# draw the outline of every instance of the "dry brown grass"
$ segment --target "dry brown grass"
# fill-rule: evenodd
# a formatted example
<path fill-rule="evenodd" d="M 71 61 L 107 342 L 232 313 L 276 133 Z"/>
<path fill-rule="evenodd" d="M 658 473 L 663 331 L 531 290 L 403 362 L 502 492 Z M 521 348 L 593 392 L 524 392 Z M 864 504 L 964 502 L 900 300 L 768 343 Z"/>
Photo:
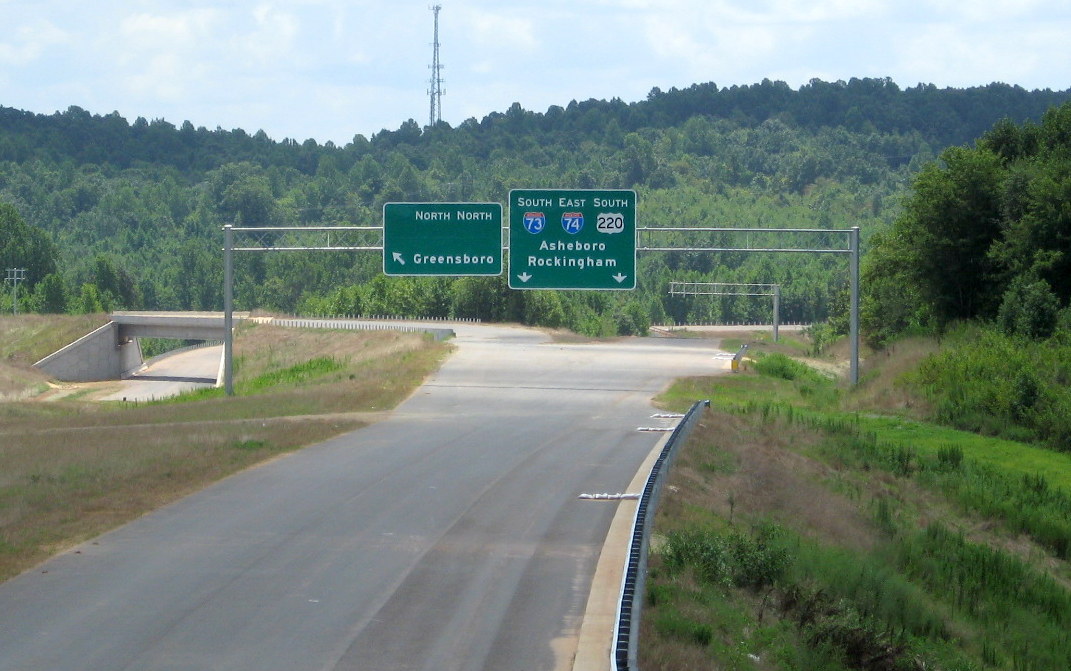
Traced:
<path fill-rule="evenodd" d="M 820 439 L 814 431 L 774 420 L 759 427 L 746 418 L 708 411 L 696 427 L 686 449 L 682 450 L 668 483 L 672 492 L 660 507 L 658 526 L 667 529 L 690 525 L 690 509 L 707 518 L 710 510 L 729 522 L 771 520 L 810 536 L 855 549 L 870 549 L 877 542 L 876 529 L 859 510 L 857 502 L 832 490 L 827 484 L 837 476 L 833 467 L 804 455 Z"/>
<path fill-rule="evenodd" d="M 417 335 L 384 332 L 318 331 L 259 327 L 242 329 L 235 341 L 235 355 L 245 363 L 236 378 L 285 368 L 318 356 L 330 356 L 345 363 L 341 369 L 303 385 L 285 385 L 259 395 L 135 406 L 74 401 L 0 403 L 0 579 L 10 577 L 63 548 L 93 536 L 246 467 L 367 424 L 405 398 L 438 365 L 448 348 Z"/>
<path fill-rule="evenodd" d="M 676 530 L 730 526 L 745 529 L 759 522 L 772 522 L 822 542 L 866 552 L 878 546 L 882 535 L 851 494 L 839 492 L 835 484 L 839 474 L 834 466 L 807 455 L 822 442 L 817 432 L 775 420 L 763 423 L 751 418 L 708 409 L 676 459 L 657 513 L 656 528 L 664 535 Z M 715 603 L 701 596 L 705 592 L 690 572 L 684 572 L 667 582 L 682 595 L 664 608 L 694 623 L 710 623 L 714 645 L 723 651 L 735 648 L 741 619 L 762 623 L 762 612 L 772 607 L 763 600 L 769 596 L 735 589 L 733 605 Z M 641 622 L 640 668 L 668 671 L 736 667 L 716 665 L 709 646 L 658 631 L 658 607 L 646 610 Z M 763 660 L 752 659 L 741 668 L 769 669 L 779 668 L 774 655 L 763 655 Z M 651 571 L 661 572 L 661 558 L 654 552 Z"/>
<path fill-rule="evenodd" d="M 82 428 L 5 434 L 0 456 L 4 468 L 0 483 L 0 525 L 3 550 L 0 554 L 0 576 L 7 577 L 62 548 L 86 539 L 264 459 L 363 425 L 359 419 L 334 417 L 326 420 L 311 417 L 303 421 L 261 420 L 200 424 L 150 425 L 119 428 Z"/>
<path fill-rule="evenodd" d="M 864 409 L 871 412 L 905 415 L 920 419 L 929 415 L 929 408 L 924 400 L 912 393 L 903 381 L 905 374 L 917 370 L 923 359 L 939 351 L 940 347 L 935 339 L 927 337 L 917 337 L 896 342 L 887 348 L 873 353 L 863 367 L 863 377 L 859 387 L 852 396 L 848 404 L 848 410 Z"/>

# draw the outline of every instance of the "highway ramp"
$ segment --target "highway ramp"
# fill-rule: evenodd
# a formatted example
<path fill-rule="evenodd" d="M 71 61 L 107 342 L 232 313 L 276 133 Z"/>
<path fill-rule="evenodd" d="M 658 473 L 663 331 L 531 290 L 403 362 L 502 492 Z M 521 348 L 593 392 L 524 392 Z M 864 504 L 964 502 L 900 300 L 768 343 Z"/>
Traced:
<path fill-rule="evenodd" d="M 223 345 L 211 345 L 185 349 L 157 357 L 121 381 L 117 391 L 97 399 L 103 401 L 149 401 L 171 397 L 193 389 L 214 387 L 219 377 L 223 352 Z"/>
<path fill-rule="evenodd" d="M 622 492 L 661 435 L 635 430 L 652 424 L 650 399 L 676 376 L 715 373 L 725 369 L 708 340 L 628 339 L 611 343 L 556 343 L 529 329 L 471 325 L 458 328 L 458 349 L 441 370 L 383 422 L 243 472 L 65 553 L 0 586 L 0 671 L 41 669 L 310 671 L 334 669 L 537 670 L 570 669 L 595 564 L 617 503 L 577 499 L 584 492 Z"/>

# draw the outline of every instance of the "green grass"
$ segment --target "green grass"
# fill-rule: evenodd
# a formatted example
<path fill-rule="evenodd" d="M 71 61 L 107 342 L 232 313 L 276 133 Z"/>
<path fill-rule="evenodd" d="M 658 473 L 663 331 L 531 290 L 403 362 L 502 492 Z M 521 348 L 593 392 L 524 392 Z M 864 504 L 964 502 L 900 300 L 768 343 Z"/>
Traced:
<path fill-rule="evenodd" d="M 107 315 L 51 315 L 21 314 L 16 316 L 8 315 L 0 315 L 0 360 L 30 365 L 67 345 L 108 322 Z"/>
<path fill-rule="evenodd" d="M 940 450 L 952 447 L 961 450 L 965 457 L 1008 473 L 1022 475 L 1044 474 L 1051 485 L 1071 493 L 1071 454 L 1059 452 L 1029 444 L 901 417 L 841 411 L 837 405 L 846 393 L 836 382 L 818 372 L 800 373 L 801 363 L 784 364 L 780 355 L 765 357 L 779 363 L 764 372 L 761 358 L 756 368 L 762 375 L 739 375 L 727 378 L 691 378 L 679 381 L 658 399 L 665 405 L 683 412 L 697 399 L 710 399 L 715 406 L 729 410 L 758 410 L 768 413 L 789 414 L 818 423 L 852 425 L 861 433 L 871 434 L 877 442 L 908 446 L 921 453 L 936 455 Z"/>
<path fill-rule="evenodd" d="M 720 348 L 724 351 L 736 353 L 745 343 L 750 341 L 740 338 L 726 338 L 721 341 Z"/>
<path fill-rule="evenodd" d="M 729 628 L 738 641 L 764 617 L 792 624 L 798 637 L 781 641 L 784 665 L 764 668 L 791 668 L 805 656 L 821 668 L 921 669 L 913 660 L 924 660 L 938 668 L 979 669 L 987 657 L 995 668 L 1054 669 L 1071 665 L 1071 591 L 1048 568 L 1050 561 L 1066 562 L 1071 529 L 1071 504 L 1066 496 L 1055 494 L 1039 478 L 1016 479 L 991 472 L 982 477 L 953 449 L 929 460 L 909 451 L 893 450 L 859 438 L 860 446 L 846 445 L 846 437 L 835 432 L 817 450 L 836 464 L 838 472 L 872 484 L 893 482 L 889 497 L 858 496 L 860 509 L 871 511 L 876 544 L 872 550 L 843 547 L 799 530 L 769 524 L 753 511 L 737 509 L 736 523 L 712 512 L 703 520 L 693 508 L 686 522 L 659 516 L 660 531 L 668 538 L 652 562 L 654 634 L 676 637 L 682 645 L 701 648 L 710 659 L 729 664 L 724 637 L 700 638 L 694 632 L 719 631 L 728 623 L 751 619 L 752 624 Z M 1004 526 L 987 532 L 997 538 L 1016 539 L 1020 533 L 1029 534 L 1052 558 L 1038 562 L 1033 553 L 1024 558 L 997 543 L 969 538 L 964 529 L 973 528 L 979 515 Z M 919 521 L 935 514 L 908 501 L 912 486 L 928 492 L 928 496 L 948 496 L 949 521 Z M 1029 524 L 1019 527 L 1023 511 L 1045 523 L 1062 544 L 1053 543 Z M 959 489 L 971 491 L 989 503 L 956 504 Z M 791 420 L 747 413 L 744 422 L 775 424 Z M 749 651 L 761 659 L 772 653 L 751 640 Z M 870 667 L 865 659 L 888 657 L 890 666 Z M 698 611 L 690 605 L 697 601 L 719 604 Z M 854 448 L 855 459 L 843 456 Z"/>
<path fill-rule="evenodd" d="M 331 375 L 347 369 L 347 363 L 331 357 L 316 357 L 279 370 L 274 370 L 258 375 L 247 380 L 243 379 L 237 382 L 234 387 L 235 394 L 246 396 L 279 391 L 283 389 L 291 389 L 319 381 L 323 381 Z M 177 396 L 152 402 L 163 404 L 185 403 L 196 400 L 204 400 L 221 398 L 226 394 L 222 387 L 192 389 Z"/>
<path fill-rule="evenodd" d="M 645 616 L 642 668 L 840 669 L 1067 669 L 1071 661 L 1071 456 L 1035 446 L 896 416 L 847 410 L 854 392 L 773 353 L 758 360 L 750 373 L 678 382 L 660 400 L 678 410 L 701 398 L 713 399 L 706 426 L 679 457 L 655 530 L 667 539 L 652 555 Z"/>
<path fill-rule="evenodd" d="M 1024 441 L 1034 441 L 1055 449 L 1071 452 L 1071 338 L 1065 331 L 1044 342 L 1005 335 L 993 329 L 971 325 L 954 330 L 947 336 L 948 344 L 924 362 L 911 377 L 911 383 L 933 406 L 933 415 L 936 420 L 964 429 Z"/>
<path fill-rule="evenodd" d="M 889 417 L 851 416 L 862 431 L 872 433 L 879 441 L 909 445 L 921 452 L 936 454 L 942 449 L 955 448 L 961 450 L 965 457 L 1008 473 L 1025 475 L 1044 474 L 1050 484 L 1071 493 L 1071 455 L 1027 444 L 955 429 L 934 424 Z"/>

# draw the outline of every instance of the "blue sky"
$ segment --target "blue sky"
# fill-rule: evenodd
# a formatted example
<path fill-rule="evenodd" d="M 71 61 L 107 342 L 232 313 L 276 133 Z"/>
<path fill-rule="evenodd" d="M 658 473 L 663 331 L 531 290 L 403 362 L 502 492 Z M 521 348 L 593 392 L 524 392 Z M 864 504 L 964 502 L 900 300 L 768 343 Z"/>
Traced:
<path fill-rule="evenodd" d="M 452 125 L 507 109 L 514 102 L 537 112 L 575 100 L 620 98 L 628 102 L 643 99 L 653 87 L 665 89 L 712 81 L 723 87 L 779 79 L 796 88 L 813 78 L 833 81 L 855 77 L 890 77 L 904 88 L 921 82 L 961 88 L 998 81 L 1029 88 L 1071 89 L 1071 0 L 513 0 L 293 0 L 289 2 L 153 0 L 0 0 L 0 105 L 48 114 L 75 104 L 98 115 L 117 111 L 132 122 L 138 116 L 213 128 L 263 130 L 272 137 L 347 143 L 356 135 L 396 129 L 409 118 L 427 124 L 434 2 L 440 4 L 440 38 L 444 85 L 441 116 Z"/>

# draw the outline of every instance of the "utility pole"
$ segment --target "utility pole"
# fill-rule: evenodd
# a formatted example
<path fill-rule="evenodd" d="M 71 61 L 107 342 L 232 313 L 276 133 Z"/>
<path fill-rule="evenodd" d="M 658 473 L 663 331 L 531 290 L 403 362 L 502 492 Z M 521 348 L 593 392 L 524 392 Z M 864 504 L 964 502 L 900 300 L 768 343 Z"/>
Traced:
<path fill-rule="evenodd" d="M 440 62 L 439 55 L 440 44 L 439 39 L 439 13 L 442 5 L 435 5 L 429 8 L 434 14 L 434 27 L 433 58 L 430 67 L 431 71 L 430 86 L 429 90 L 430 102 L 429 127 L 433 127 L 442 120 L 441 107 L 441 98 L 443 94 L 441 72 L 443 67 Z"/>
<path fill-rule="evenodd" d="M 851 352 L 850 359 L 850 382 L 853 387 L 859 383 L 860 313 L 860 298 L 859 294 L 860 278 L 860 227 L 856 226 L 850 229 L 849 245 L 850 253 L 850 291 L 851 301 L 849 323 L 849 335 Z"/>
<path fill-rule="evenodd" d="M 7 274 L 5 278 L 5 282 L 10 281 L 13 285 L 13 315 L 17 314 L 18 288 L 18 283 L 25 280 L 26 268 L 8 268 L 6 270 Z"/>

